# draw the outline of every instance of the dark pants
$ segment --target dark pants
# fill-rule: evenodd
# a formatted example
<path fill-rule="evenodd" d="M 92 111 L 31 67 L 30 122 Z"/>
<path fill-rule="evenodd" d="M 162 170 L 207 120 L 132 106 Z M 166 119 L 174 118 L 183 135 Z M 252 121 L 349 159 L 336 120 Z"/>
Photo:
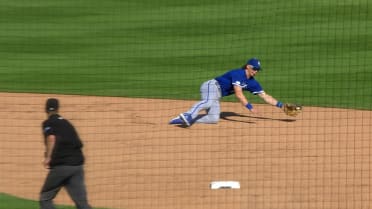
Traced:
<path fill-rule="evenodd" d="M 84 178 L 84 170 L 82 165 L 80 166 L 57 166 L 51 169 L 50 170 L 47 176 L 44 184 L 41 191 L 39 201 L 41 209 L 55 209 L 53 202 L 53 200 L 62 187 L 66 187 L 65 188 L 75 204 L 78 209 L 92 209 L 88 203 L 87 199 L 87 195 Z"/>

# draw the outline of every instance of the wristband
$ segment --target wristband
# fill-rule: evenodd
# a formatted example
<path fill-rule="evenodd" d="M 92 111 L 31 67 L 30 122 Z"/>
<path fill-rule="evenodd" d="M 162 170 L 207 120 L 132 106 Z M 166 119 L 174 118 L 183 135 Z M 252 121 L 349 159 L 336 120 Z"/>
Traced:
<path fill-rule="evenodd" d="M 282 108 L 283 104 L 282 102 L 278 101 L 276 105 L 276 107 L 281 108 Z"/>
<path fill-rule="evenodd" d="M 247 103 L 246 106 L 246 107 L 248 110 L 252 110 L 253 108 L 252 104 L 251 103 Z"/>

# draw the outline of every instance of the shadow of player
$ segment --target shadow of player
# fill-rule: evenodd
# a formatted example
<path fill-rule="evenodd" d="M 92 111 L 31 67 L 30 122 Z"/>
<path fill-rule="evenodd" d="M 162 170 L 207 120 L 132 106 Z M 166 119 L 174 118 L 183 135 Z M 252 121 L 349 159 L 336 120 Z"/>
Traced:
<path fill-rule="evenodd" d="M 257 116 L 249 116 L 240 114 L 233 112 L 221 112 L 220 115 L 220 119 L 230 121 L 245 123 L 253 124 L 257 122 L 252 121 L 240 120 L 237 118 L 247 118 L 263 120 L 268 120 L 285 122 L 290 123 L 290 122 L 294 122 L 297 120 L 293 119 L 279 119 L 267 117 Z M 188 126 L 186 125 L 178 125 L 178 127 L 183 128 L 188 128 Z M 205 116 L 205 114 L 201 114 L 194 120 L 196 120 L 204 116 Z"/>
<path fill-rule="evenodd" d="M 255 122 L 241 120 L 233 118 L 230 117 L 232 117 L 249 118 L 263 120 L 281 121 L 282 122 L 294 122 L 297 120 L 293 119 L 279 119 L 267 117 L 257 116 L 249 116 L 240 114 L 233 112 L 221 112 L 220 117 L 221 119 L 231 121 L 246 123 L 253 123 Z"/>

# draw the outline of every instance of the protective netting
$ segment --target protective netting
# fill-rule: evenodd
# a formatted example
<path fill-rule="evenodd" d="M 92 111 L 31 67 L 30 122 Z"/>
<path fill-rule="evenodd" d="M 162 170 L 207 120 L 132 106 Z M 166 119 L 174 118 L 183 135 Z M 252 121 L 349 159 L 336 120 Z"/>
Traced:
<path fill-rule="evenodd" d="M 51 1 L 47 0 L 27 1 L 5 1 L 0 2 L 0 171 L 0 208 L 38 207 L 36 202 L 12 201 L 8 195 L 37 201 L 47 172 L 41 165 L 44 151 L 41 124 L 46 118 L 44 107 L 46 98 L 55 97 L 61 101 L 60 114 L 75 125 L 84 143 L 85 172 L 89 203 L 96 208 L 155 209 L 225 209 L 266 209 L 273 208 L 292 209 L 369 208 L 372 204 L 371 181 L 372 95 L 371 10 L 368 0 L 316 1 L 285 0 L 243 1 L 202 0 L 174 1 L 169 0 L 105 1 Z M 281 109 L 266 103 L 258 96 L 246 92 L 245 96 L 258 112 L 256 115 L 241 105 L 234 95 L 221 98 L 218 124 L 168 125 L 171 119 L 188 110 L 200 99 L 199 89 L 202 83 L 244 65 L 250 57 L 259 57 L 263 69 L 257 73 L 256 79 L 267 93 L 283 103 L 289 102 L 303 105 L 303 111 L 296 117 L 286 116 Z M 211 181 L 239 181 L 240 189 L 210 189 Z M 55 198 L 57 204 L 73 204 L 64 189 Z"/>

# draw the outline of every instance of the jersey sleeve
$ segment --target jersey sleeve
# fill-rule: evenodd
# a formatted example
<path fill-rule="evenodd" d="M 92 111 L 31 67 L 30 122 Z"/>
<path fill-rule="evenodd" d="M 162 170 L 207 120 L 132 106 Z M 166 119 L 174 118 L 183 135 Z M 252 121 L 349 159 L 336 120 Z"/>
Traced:
<path fill-rule="evenodd" d="M 43 127 L 41 128 L 44 130 L 42 130 L 45 137 L 49 136 L 50 135 L 55 135 L 55 128 L 54 128 L 52 123 L 49 121 L 47 121 L 43 123 Z"/>
<path fill-rule="evenodd" d="M 242 79 L 241 81 L 242 76 L 235 72 L 231 74 L 231 81 L 233 86 L 238 86 L 242 88 L 246 87 L 245 86 L 243 83 Z"/>
<path fill-rule="evenodd" d="M 254 79 L 254 83 L 253 81 L 251 86 L 249 86 L 249 91 L 253 94 L 255 95 L 259 94 L 264 93 L 264 91 L 260 84 L 255 80 Z"/>

